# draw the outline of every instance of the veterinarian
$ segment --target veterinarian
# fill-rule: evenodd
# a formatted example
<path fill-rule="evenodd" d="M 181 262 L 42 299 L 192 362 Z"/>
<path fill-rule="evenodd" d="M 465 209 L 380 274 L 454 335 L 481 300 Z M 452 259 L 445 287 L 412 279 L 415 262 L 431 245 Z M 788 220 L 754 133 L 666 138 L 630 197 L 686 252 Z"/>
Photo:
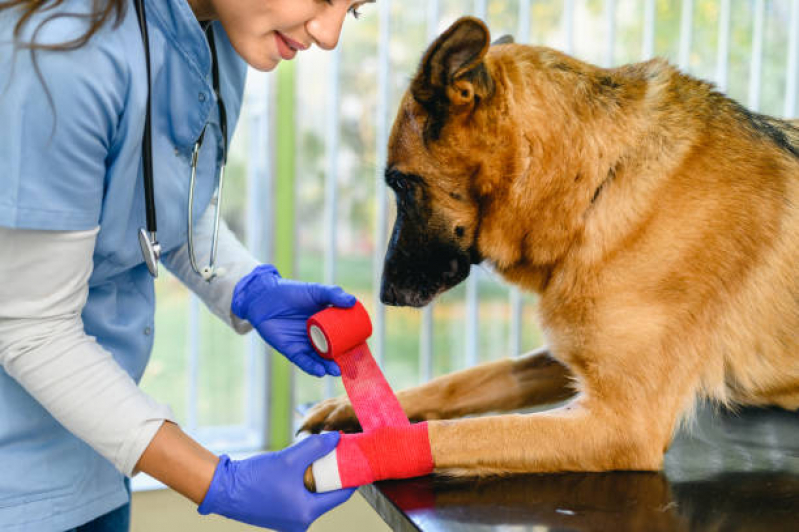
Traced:
<path fill-rule="evenodd" d="M 154 343 L 154 280 L 159 262 L 197 294 L 213 312 L 241 334 L 255 328 L 264 340 L 310 375 L 339 374 L 336 364 L 318 359 L 305 337 L 305 318 L 329 305 L 351 307 L 355 299 L 338 288 L 283 279 L 272 265 L 259 265 L 218 218 L 212 199 L 220 181 L 228 144 L 239 114 L 247 65 L 266 72 L 313 45 L 329 50 L 336 46 L 344 20 L 366 2 L 350 0 L 13 0 L 0 2 L 0 375 L 0 529 L 7 531 L 127 531 L 130 499 L 127 477 L 143 470 L 196 503 L 201 514 L 216 513 L 245 523 L 282 530 L 305 530 L 318 516 L 348 499 L 351 489 L 312 495 L 303 486 L 302 476 L 307 466 L 336 447 L 338 434 L 313 436 L 288 449 L 239 461 L 214 455 L 182 432 L 170 410 L 137 388 Z"/>

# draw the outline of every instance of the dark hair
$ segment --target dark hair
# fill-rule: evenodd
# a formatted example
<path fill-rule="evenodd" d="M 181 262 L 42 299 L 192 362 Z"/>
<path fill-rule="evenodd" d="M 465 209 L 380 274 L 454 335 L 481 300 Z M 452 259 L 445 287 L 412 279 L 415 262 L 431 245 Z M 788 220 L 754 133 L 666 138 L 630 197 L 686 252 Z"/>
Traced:
<path fill-rule="evenodd" d="M 91 12 L 87 13 L 67 13 L 61 12 L 53 13 L 42 21 L 35 29 L 29 42 L 21 42 L 19 38 L 23 28 L 37 12 L 44 12 L 55 9 L 64 3 L 64 0 L 2 0 L 0 4 L 0 11 L 16 8 L 23 12 L 15 25 L 13 34 L 16 47 L 28 49 L 32 51 L 39 50 L 57 51 L 62 50 L 73 50 L 85 45 L 102 26 L 112 20 L 115 26 L 121 22 L 124 16 L 128 0 L 93 0 Z M 59 18 L 69 18 L 86 19 L 89 23 L 89 28 L 81 35 L 71 40 L 56 44 L 41 44 L 36 42 L 37 34 L 47 23 Z"/>
<path fill-rule="evenodd" d="M 19 39 L 24 27 L 37 12 L 44 12 L 56 9 L 63 4 L 65 0 L 0 0 L 0 11 L 18 8 L 22 13 L 15 25 L 13 33 L 15 50 L 26 49 L 30 52 L 34 69 L 44 88 L 50 108 L 56 109 L 46 82 L 39 67 L 36 57 L 36 51 L 40 50 L 49 51 L 65 51 L 74 50 L 84 46 L 103 25 L 113 20 L 113 26 L 120 24 L 124 16 L 128 0 L 92 0 L 92 7 L 90 13 L 55 12 L 44 18 L 33 31 L 30 41 L 24 42 Z M 37 35 L 47 23 L 60 18 L 70 18 L 83 19 L 89 21 L 89 27 L 86 32 L 73 39 L 62 43 L 50 44 L 37 43 Z M 55 113 L 50 137 L 55 133 L 56 121 Z"/>

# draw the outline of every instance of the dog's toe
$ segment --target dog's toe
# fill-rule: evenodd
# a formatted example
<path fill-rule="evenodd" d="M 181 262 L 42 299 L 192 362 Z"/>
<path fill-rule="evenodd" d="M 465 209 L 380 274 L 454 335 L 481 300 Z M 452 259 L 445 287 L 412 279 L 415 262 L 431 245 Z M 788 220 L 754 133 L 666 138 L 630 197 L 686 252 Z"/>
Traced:
<path fill-rule="evenodd" d="M 347 432 L 355 432 L 360 430 L 360 426 L 349 402 L 345 397 L 338 397 L 324 400 L 310 409 L 302 423 L 298 433 L 305 432 L 315 434 L 324 430 L 326 431 L 341 430 Z"/>

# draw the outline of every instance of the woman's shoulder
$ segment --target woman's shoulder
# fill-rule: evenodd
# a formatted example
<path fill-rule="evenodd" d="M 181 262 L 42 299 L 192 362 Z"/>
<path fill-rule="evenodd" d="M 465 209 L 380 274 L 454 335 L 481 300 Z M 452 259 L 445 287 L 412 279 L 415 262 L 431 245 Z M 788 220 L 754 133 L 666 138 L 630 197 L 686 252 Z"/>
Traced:
<path fill-rule="evenodd" d="M 113 12 L 109 18 L 85 43 L 75 46 L 91 27 L 96 0 L 66 0 L 51 8 L 37 11 L 17 30 L 17 24 L 23 12 L 17 8 L 6 9 L 0 12 L 0 69 L 10 66 L 12 62 L 24 61 L 24 56 L 42 63 L 38 68 L 46 78 L 47 72 L 42 68 L 56 68 L 60 65 L 74 66 L 76 62 L 82 64 L 87 68 L 96 68 L 103 65 L 95 63 L 112 62 L 117 72 L 134 58 L 139 59 L 141 55 L 141 39 L 135 13 L 131 6 L 124 6 L 119 18 Z M 36 51 L 33 55 L 29 53 L 31 43 L 36 44 Z M 57 60 L 50 61 L 51 56 Z"/>

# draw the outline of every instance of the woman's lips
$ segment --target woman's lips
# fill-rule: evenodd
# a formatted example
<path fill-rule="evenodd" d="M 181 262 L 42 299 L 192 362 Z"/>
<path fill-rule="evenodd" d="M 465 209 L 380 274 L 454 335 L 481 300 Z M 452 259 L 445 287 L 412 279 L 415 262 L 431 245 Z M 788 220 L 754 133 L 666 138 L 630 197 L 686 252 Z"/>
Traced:
<path fill-rule="evenodd" d="M 293 46 L 293 42 L 291 43 L 280 33 L 276 31 L 275 36 L 278 51 L 282 59 L 286 60 L 290 60 L 294 58 L 298 50 Z"/>

